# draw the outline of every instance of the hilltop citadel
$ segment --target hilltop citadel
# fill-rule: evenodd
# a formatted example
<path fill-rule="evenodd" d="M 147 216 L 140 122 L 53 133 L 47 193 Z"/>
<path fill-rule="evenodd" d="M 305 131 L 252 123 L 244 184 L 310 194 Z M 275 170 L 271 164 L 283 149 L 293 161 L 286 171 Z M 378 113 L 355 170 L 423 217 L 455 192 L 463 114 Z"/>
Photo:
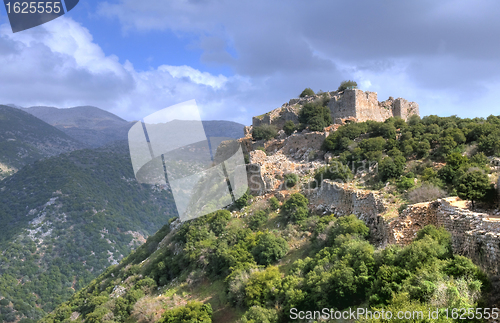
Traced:
<path fill-rule="evenodd" d="M 335 124 L 341 124 L 347 120 L 361 122 L 369 120 L 382 122 L 391 117 L 399 117 L 406 120 L 413 114 L 419 115 L 419 107 L 417 103 L 408 101 L 402 98 L 395 99 L 391 97 L 384 101 L 378 101 L 378 97 L 376 92 L 363 91 L 358 89 L 347 89 L 343 91 L 333 91 L 301 98 L 292 99 L 278 108 L 258 117 L 254 117 L 252 121 L 252 126 L 255 127 L 265 124 L 274 125 L 279 128 L 283 127 L 284 123 L 289 120 L 298 123 L 298 114 L 303 104 L 324 98 L 329 99 L 328 105 L 332 119 Z"/>

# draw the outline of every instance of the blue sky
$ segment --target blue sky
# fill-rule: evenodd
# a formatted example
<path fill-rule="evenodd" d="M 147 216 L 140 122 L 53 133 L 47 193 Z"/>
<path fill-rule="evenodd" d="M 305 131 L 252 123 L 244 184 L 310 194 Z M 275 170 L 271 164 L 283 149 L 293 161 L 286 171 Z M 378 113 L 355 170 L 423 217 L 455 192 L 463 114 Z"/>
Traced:
<path fill-rule="evenodd" d="M 150 0 L 120 0 L 108 1 L 80 0 L 79 5 L 66 15 L 39 27 L 13 34 L 8 24 L 5 9 L 0 8 L 0 103 L 24 106 L 46 105 L 64 108 L 81 105 L 93 105 L 114 113 L 128 120 L 135 120 L 176 103 L 196 99 L 204 119 L 225 119 L 250 124 L 252 117 L 280 106 L 297 95 L 306 87 L 326 91 L 335 90 L 342 80 L 355 79 L 361 89 L 377 92 L 379 100 L 386 100 L 389 96 L 400 97 L 419 103 L 421 114 L 454 115 L 465 117 L 499 115 L 500 66 L 498 38 L 500 34 L 500 2 L 483 0 L 472 3 L 465 1 L 423 1 L 404 2 L 395 0 L 350 2 L 325 0 L 250 1 L 200 0 L 160 1 Z"/>

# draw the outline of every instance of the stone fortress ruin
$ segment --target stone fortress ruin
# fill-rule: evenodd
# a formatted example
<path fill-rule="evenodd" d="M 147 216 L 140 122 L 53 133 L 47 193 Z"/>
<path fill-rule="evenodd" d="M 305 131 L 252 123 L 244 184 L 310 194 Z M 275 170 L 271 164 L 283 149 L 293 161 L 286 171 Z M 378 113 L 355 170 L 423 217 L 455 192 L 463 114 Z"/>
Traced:
<path fill-rule="evenodd" d="M 307 103 L 322 99 L 325 95 L 328 100 L 329 98 L 328 107 L 330 110 L 332 119 L 335 124 L 341 124 L 348 120 L 361 122 L 369 120 L 378 121 L 382 122 L 391 117 L 400 117 L 406 121 L 413 114 L 419 115 L 419 107 L 417 103 L 408 101 L 402 98 L 395 99 L 391 97 L 384 101 L 379 102 L 377 96 L 376 92 L 363 91 L 358 89 L 347 89 L 343 91 L 334 91 L 301 98 L 293 99 L 278 108 L 260 116 L 253 117 L 252 123 L 253 127 L 259 126 L 264 124 L 273 125 L 281 129 L 285 122 L 290 120 L 298 124 L 298 114 L 303 105 Z"/>
<path fill-rule="evenodd" d="M 353 214 L 365 222 L 370 229 L 370 240 L 380 248 L 390 244 L 406 245 L 414 239 L 418 230 L 429 224 L 445 228 L 451 233 L 453 252 L 470 258 L 488 274 L 500 277 L 500 210 L 492 214 L 471 211 L 466 206 L 466 202 L 454 197 L 410 205 L 401 213 L 397 212 L 396 203 L 385 198 L 383 192 L 360 189 L 353 184 L 342 184 L 325 179 L 319 188 L 308 189 L 304 193 L 318 214 L 330 213 L 339 216 Z M 283 188 L 285 174 L 292 172 L 302 176 L 313 173 L 316 169 L 325 165 L 331 157 L 330 153 L 321 152 L 322 143 L 329 134 L 346 122 L 360 122 L 371 120 L 382 122 L 391 117 L 400 117 L 407 121 L 411 115 L 419 115 L 419 105 L 401 98 L 392 98 L 379 102 L 376 93 L 354 89 L 347 89 L 342 92 L 334 91 L 306 97 L 293 99 L 274 110 L 253 119 L 253 127 L 267 124 L 282 128 L 285 122 L 290 120 L 297 124 L 300 110 L 306 103 L 322 99 L 326 97 L 334 125 L 326 128 L 321 132 L 305 130 L 286 136 L 282 130 L 275 139 L 254 141 L 251 136 L 252 127 L 247 127 L 245 138 L 240 139 L 249 152 L 250 163 L 247 167 L 250 191 L 255 196 L 275 196 L 283 202 L 290 192 Z M 495 159 L 491 163 L 500 169 L 500 163 Z M 500 176 L 497 181 L 500 195 Z"/>

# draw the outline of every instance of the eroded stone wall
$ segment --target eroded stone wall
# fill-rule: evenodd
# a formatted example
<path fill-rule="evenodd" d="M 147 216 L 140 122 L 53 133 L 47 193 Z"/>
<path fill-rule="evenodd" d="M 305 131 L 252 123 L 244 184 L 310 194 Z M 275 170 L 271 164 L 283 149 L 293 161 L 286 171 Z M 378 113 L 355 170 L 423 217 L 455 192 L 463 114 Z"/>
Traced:
<path fill-rule="evenodd" d="M 405 120 L 408 120 L 409 117 L 414 114 L 419 115 L 419 108 L 418 104 L 414 102 L 410 102 L 402 98 L 399 98 L 394 101 L 393 108 L 393 115 L 396 117 L 400 117 Z"/>
<path fill-rule="evenodd" d="M 405 245 L 409 244 L 413 240 L 420 229 L 430 224 L 444 228 L 451 233 L 453 252 L 471 259 L 487 273 L 491 275 L 500 275 L 500 218 L 495 218 L 487 214 L 474 212 L 451 204 L 456 198 L 439 199 L 435 201 L 411 205 L 398 216 L 394 217 L 387 216 L 388 207 L 387 203 L 377 192 L 357 189 L 351 186 L 324 180 L 321 188 L 311 191 L 308 196 L 311 202 L 319 211 L 330 212 L 339 216 L 354 214 L 370 228 L 370 240 L 378 246 L 383 247 L 390 243 Z"/>
<path fill-rule="evenodd" d="M 372 243 L 380 246 L 384 246 L 388 243 L 394 243 L 389 239 L 390 235 L 390 228 L 381 215 L 387 212 L 388 208 L 382 197 L 376 192 L 368 190 L 359 190 L 347 184 L 338 183 L 328 180 L 324 180 L 320 188 L 311 191 L 308 197 L 313 205 L 316 205 L 317 210 L 323 212 L 332 213 L 338 216 L 343 216 L 353 214 L 365 222 L 370 229 L 370 239 Z"/>
<path fill-rule="evenodd" d="M 298 124 L 298 113 L 304 104 L 317 100 L 321 100 L 325 96 L 330 99 L 328 105 L 334 123 L 341 124 L 346 119 L 353 119 L 360 122 L 371 120 L 382 122 L 391 117 L 398 116 L 406 120 L 413 114 L 419 114 L 419 108 L 417 103 L 408 101 L 401 98 L 394 99 L 391 97 L 385 101 L 379 102 L 376 92 L 363 91 L 358 89 L 347 89 L 342 92 L 334 91 L 312 96 L 302 98 L 292 99 L 278 108 L 260 116 L 253 118 L 253 127 L 265 124 L 272 124 L 281 129 L 285 122 L 290 120 Z"/>

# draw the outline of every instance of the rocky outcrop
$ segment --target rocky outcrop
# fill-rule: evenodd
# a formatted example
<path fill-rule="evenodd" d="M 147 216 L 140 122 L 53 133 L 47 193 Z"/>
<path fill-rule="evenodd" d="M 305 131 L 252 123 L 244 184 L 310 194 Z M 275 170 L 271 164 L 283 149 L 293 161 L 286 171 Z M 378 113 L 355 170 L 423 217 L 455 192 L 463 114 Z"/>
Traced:
<path fill-rule="evenodd" d="M 249 182 L 252 195 L 261 195 L 272 192 L 276 192 L 286 189 L 284 181 L 284 176 L 290 173 L 294 173 L 300 176 L 304 175 L 308 172 L 320 166 L 320 162 L 314 161 L 310 162 L 296 161 L 284 155 L 281 151 L 268 157 L 266 153 L 260 150 L 256 150 L 251 152 L 250 153 L 250 167 L 252 173 L 249 178 Z"/>

